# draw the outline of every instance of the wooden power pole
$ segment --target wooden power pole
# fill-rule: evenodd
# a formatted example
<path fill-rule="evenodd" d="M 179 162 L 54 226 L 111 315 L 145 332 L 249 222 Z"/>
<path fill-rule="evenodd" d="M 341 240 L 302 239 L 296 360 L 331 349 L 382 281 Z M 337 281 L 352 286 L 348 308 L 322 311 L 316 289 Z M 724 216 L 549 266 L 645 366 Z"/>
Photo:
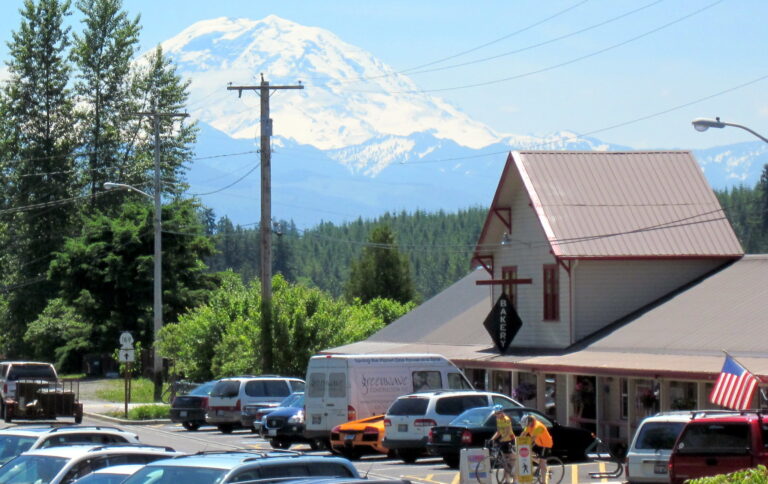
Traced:
<path fill-rule="evenodd" d="M 261 330 L 262 334 L 262 366 L 265 373 L 273 373 L 273 361 L 272 298 L 272 280 L 271 215 L 271 153 L 272 119 L 270 119 L 270 108 L 269 99 L 271 90 L 294 89 L 303 89 L 304 85 L 280 85 L 270 86 L 261 74 L 261 84 L 257 86 L 228 86 L 226 90 L 237 90 L 240 98 L 244 90 L 258 91 L 261 98 L 260 124 L 261 190 L 260 247 L 261 252 L 260 257 L 261 302 L 262 324 Z"/>

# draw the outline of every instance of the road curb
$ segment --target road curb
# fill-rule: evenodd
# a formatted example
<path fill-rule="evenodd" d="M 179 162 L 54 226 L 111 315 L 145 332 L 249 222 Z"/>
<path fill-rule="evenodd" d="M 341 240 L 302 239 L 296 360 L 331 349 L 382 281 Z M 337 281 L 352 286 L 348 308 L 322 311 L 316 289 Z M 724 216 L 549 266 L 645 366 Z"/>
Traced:
<path fill-rule="evenodd" d="M 105 421 L 105 422 L 123 425 L 158 425 L 172 423 L 170 419 L 139 420 L 131 420 L 118 418 L 96 413 L 84 412 L 84 416 L 92 419 Z"/>

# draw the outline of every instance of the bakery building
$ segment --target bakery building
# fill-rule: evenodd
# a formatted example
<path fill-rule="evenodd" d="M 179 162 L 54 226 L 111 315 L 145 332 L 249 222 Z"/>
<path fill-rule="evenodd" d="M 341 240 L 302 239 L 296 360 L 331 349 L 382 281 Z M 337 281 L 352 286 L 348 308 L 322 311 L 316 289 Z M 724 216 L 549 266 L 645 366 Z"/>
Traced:
<path fill-rule="evenodd" d="M 604 440 L 626 444 L 642 417 L 660 410 L 713 408 L 707 397 L 728 353 L 768 383 L 768 340 L 763 336 L 768 308 L 768 255 L 746 255 L 696 160 L 686 151 L 616 152 L 529 152 L 510 152 L 474 253 L 471 273 L 366 340 L 327 351 L 349 353 L 440 353 L 462 368 L 476 387 L 503 392 L 564 422 L 594 428 Z"/>

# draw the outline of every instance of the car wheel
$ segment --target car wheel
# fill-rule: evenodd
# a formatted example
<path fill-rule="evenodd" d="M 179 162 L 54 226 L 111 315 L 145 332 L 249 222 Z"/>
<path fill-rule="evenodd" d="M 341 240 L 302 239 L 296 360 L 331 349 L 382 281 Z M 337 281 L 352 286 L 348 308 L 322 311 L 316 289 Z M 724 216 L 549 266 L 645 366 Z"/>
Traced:
<path fill-rule="evenodd" d="M 182 422 L 182 426 L 188 431 L 196 431 L 200 428 L 200 424 L 195 422 Z"/>
<path fill-rule="evenodd" d="M 411 449 L 399 449 L 397 452 L 400 459 L 404 462 L 410 464 L 415 463 L 421 453 L 419 450 Z"/>
<path fill-rule="evenodd" d="M 455 469 L 459 468 L 459 457 L 457 456 L 451 455 L 449 456 L 443 456 L 444 463 L 449 467 L 453 469 Z"/>
<path fill-rule="evenodd" d="M 289 449 L 291 445 L 291 442 L 281 439 L 271 439 L 269 443 L 275 449 Z"/>
<path fill-rule="evenodd" d="M 234 426 L 230 424 L 222 424 L 217 426 L 220 432 L 224 433 L 225 434 L 229 434 L 233 432 L 233 430 Z"/>
<path fill-rule="evenodd" d="M 322 438 L 311 439 L 310 446 L 313 450 L 327 450 L 331 449 L 330 441 Z"/>

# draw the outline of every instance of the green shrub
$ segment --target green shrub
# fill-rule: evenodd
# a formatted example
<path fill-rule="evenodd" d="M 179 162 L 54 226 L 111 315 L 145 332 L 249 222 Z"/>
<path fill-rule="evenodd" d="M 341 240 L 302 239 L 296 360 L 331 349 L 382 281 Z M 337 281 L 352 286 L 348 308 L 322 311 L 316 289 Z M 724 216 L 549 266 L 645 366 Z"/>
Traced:
<path fill-rule="evenodd" d="M 691 484 L 768 484 L 768 469 L 762 465 L 757 466 L 759 467 L 734 472 L 727 474 L 723 474 L 691 480 L 687 482 Z"/>
<path fill-rule="evenodd" d="M 138 406 L 128 410 L 127 420 L 145 420 L 168 419 L 170 416 L 170 405 L 142 405 L 144 406 Z M 117 418 L 125 418 L 124 412 L 120 411 L 116 412 L 108 412 L 107 415 Z"/>

